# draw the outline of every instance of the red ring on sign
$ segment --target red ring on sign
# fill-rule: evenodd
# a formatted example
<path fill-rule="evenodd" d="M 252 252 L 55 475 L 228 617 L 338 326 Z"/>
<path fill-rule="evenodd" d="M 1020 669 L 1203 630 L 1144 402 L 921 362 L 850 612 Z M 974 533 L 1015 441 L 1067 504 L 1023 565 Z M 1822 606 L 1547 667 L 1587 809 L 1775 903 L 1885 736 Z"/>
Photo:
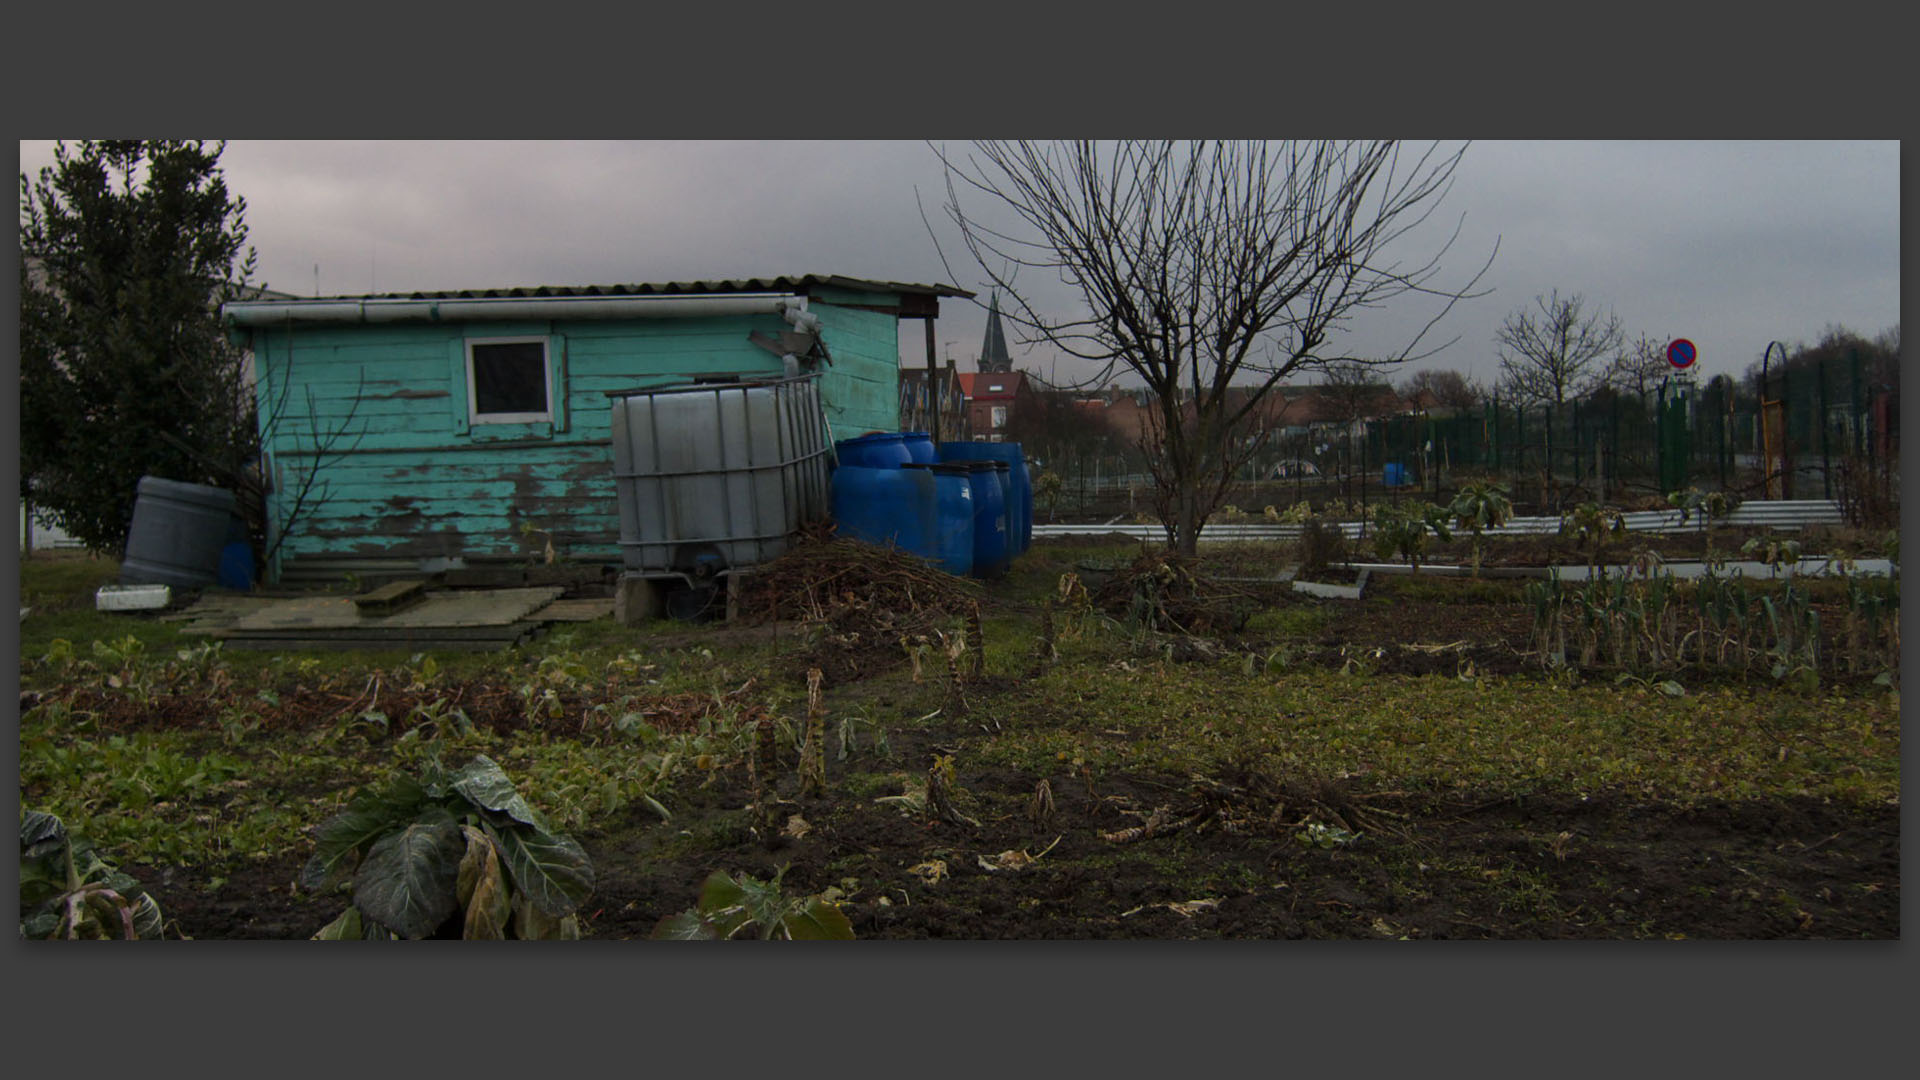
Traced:
<path fill-rule="evenodd" d="M 1667 351 L 1667 357 L 1671 365 L 1678 369 L 1684 369 L 1691 366 L 1697 358 L 1697 350 L 1693 342 L 1687 339 L 1676 339 L 1669 344 Z"/>

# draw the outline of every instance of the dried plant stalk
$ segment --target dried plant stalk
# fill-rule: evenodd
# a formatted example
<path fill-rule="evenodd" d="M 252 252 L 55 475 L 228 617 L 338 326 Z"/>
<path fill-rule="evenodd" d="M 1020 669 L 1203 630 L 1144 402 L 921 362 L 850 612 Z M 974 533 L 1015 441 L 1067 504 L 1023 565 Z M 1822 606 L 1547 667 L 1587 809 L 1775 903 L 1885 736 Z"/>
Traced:
<path fill-rule="evenodd" d="M 959 636 L 949 637 L 943 633 L 944 650 L 947 661 L 949 678 L 946 708 L 955 715 L 965 715 L 969 709 L 964 690 L 965 681 L 959 658 L 966 648 L 964 637 Z"/>
<path fill-rule="evenodd" d="M 774 786 L 777 776 L 776 731 L 773 719 L 764 717 L 756 722 L 754 733 L 754 752 L 749 760 L 755 810 L 762 823 L 770 825 L 773 820 Z"/>
<path fill-rule="evenodd" d="M 808 670 L 808 706 L 806 730 L 806 748 L 802 756 L 801 785 L 803 791 L 813 794 L 823 793 L 826 787 L 825 768 L 824 704 L 822 690 L 823 674 L 821 669 L 816 667 Z"/>
<path fill-rule="evenodd" d="M 1035 825 L 1042 825 L 1053 816 L 1055 809 L 1053 796 L 1049 780 L 1043 778 L 1037 784 L 1033 795 L 1029 802 L 1028 815 Z"/>
<path fill-rule="evenodd" d="M 1029 677 L 1037 677 L 1045 672 L 1058 657 L 1055 641 L 1054 602 L 1053 596 L 1048 596 L 1043 603 L 1039 636 L 1035 650 L 1035 660 L 1029 672 Z"/>
<path fill-rule="evenodd" d="M 970 675 L 976 679 L 984 676 L 984 636 L 978 602 L 976 602 L 971 605 L 966 622 L 967 642 L 971 650 L 970 661 Z"/>
<path fill-rule="evenodd" d="M 979 827 L 980 822 L 961 812 L 955 804 L 957 789 L 952 755 L 937 755 L 928 769 L 926 805 L 929 814 L 939 820 L 975 827 Z"/>

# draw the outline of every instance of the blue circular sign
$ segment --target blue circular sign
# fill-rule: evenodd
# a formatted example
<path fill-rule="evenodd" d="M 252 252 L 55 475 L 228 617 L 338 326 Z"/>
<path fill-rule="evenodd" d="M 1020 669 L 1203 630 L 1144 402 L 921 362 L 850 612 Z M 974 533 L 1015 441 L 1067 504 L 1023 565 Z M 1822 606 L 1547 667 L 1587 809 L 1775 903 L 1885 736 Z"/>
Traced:
<path fill-rule="evenodd" d="M 1685 369 L 1689 367 L 1695 362 L 1697 355 L 1696 346 L 1688 339 L 1675 339 L 1669 345 L 1667 351 L 1667 357 L 1671 365 L 1677 369 Z"/>

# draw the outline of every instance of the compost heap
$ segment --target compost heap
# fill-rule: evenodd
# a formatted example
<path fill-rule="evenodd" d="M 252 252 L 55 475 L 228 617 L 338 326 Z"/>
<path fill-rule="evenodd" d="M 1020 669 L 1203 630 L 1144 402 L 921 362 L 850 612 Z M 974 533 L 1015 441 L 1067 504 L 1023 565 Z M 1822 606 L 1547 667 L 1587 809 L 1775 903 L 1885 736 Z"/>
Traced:
<path fill-rule="evenodd" d="M 916 646 L 939 645 L 960 632 L 982 597 L 978 583 L 949 574 L 912 555 L 851 540 L 815 536 L 805 538 L 744 581 L 736 617 L 745 623 L 798 620 L 808 643 L 800 658 L 802 666 L 819 666 L 831 680 L 845 681 L 908 663 Z"/>
<path fill-rule="evenodd" d="M 1167 551 L 1149 551 L 1099 585 L 1091 597 L 1094 606 L 1124 624 L 1157 632 L 1185 635 L 1207 635 L 1239 632 L 1259 604 L 1246 594 L 1210 581 L 1196 573 L 1192 560 Z"/>

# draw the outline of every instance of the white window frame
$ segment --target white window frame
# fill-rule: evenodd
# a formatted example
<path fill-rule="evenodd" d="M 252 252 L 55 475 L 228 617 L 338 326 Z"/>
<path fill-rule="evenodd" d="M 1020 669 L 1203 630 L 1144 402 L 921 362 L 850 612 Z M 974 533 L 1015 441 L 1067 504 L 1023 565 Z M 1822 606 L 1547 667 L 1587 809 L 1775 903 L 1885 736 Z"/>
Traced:
<path fill-rule="evenodd" d="M 553 420 L 555 395 L 553 353 L 550 338 L 545 335 L 518 335 L 512 336 L 465 338 L 466 375 L 469 424 L 518 424 L 548 422 Z M 500 413 L 479 413 L 477 406 L 477 381 L 474 363 L 475 346 L 502 345 L 508 344 L 537 344 L 541 347 L 546 391 L 546 410 L 542 412 Z"/>
<path fill-rule="evenodd" d="M 1007 422 L 1008 410 L 1006 406 L 990 406 L 990 417 L 991 427 L 996 430 L 1004 428 Z"/>

